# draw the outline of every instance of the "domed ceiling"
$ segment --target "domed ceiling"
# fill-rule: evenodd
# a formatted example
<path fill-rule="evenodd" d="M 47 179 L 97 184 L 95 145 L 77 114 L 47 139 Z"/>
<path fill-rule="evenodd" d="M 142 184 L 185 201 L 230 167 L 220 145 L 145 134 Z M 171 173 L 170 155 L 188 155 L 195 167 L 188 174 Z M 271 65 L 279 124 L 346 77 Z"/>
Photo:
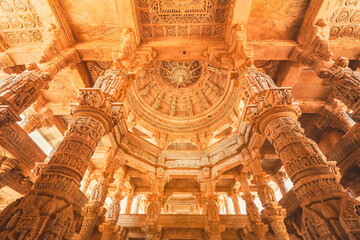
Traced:
<path fill-rule="evenodd" d="M 230 79 L 230 74 L 226 71 L 210 66 L 205 61 L 186 61 L 182 62 L 162 61 L 157 61 L 153 66 L 145 70 L 135 81 L 128 93 L 128 97 L 125 103 L 129 116 L 128 121 L 129 128 L 133 128 L 133 132 L 145 138 L 154 139 L 157 145 L 163 148 L 174 142 L 191 142 L 199 148 L 205 148 L 212 141 L 214 136 L 223 130 L 227 129 L 237 121 L 239 113 L 239 105 L 240 99 L 237 88 L 234 85 L 234 81 Z"/>

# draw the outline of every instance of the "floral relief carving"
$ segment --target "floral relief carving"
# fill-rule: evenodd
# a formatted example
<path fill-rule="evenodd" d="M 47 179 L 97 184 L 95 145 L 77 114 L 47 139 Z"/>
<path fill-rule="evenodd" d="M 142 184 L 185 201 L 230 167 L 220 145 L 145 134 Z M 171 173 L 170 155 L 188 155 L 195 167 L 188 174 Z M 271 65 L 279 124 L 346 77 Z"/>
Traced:
<path fill-rule="evenodd" d="M 6 0 L 0 0 L 0 10 L 1 14 L 0 21 L 0 32 L 7 44 L 11 45 L 28 44 L 34 44 L 43 42 L 43 25 L 32 4 L 31 1 L 19 0 L 14 1 Z"/>
<path fill-rule="evenodd" d="M 138 21 L 141 27 L 142 38 L 151 39 L 165 37 L 218 37 L 216 38 L 224 37 L 226 20 L 230 17 L 230 1 L 226 0 L 219 1 L 211 0 L 204 0 L 196 1 L 192 0 L 184 1 L 175 0 L 177 1 L 157 0 L 153 1 L 147 0 L 137 0 L 136 3 Z"/>

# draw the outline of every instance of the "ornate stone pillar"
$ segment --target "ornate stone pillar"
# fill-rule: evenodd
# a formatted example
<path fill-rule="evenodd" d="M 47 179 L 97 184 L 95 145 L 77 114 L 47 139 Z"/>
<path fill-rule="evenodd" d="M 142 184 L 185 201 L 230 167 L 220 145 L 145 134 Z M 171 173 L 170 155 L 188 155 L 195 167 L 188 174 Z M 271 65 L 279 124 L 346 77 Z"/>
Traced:
<path fill-rule="evenodd" d="M 330 27 L 324 19 L 320 19 L 316 24 L 309 25 L 306 34 L 306 38 L 301 47 L 295 48 L 290 57 L 291 60 L 299 61 L 302 64 L 313 68 L 318 76 L 323 79 L 324 85 L 332 88 L 334 93 L 334 97 L 344 103 L 348 108 L 353 110 L 352 118 L 356 121 L 359 121 L 360 113 L 360 73 L 352 70 L 348 67 L 349 63 L 349 60 L 343 57 L 337 58 L 334 62 L 333 57 L 334 53 L 330 50 L 329 45 Z"/>
<path fill-rule="evenodd" d="M 125 214 L 131 214 L 131 210 L 134 198 L 134 194 L 132 193 L 130 194 L 129 194 L 127 198 L 127 202 L 125 210 Z"/>
<path fill-rule="evenodd" d="M 285 169 L 290 178 L 294 183 L 293 191 L 301 204 L 303 211 L 303 227 L 302 229 L 305 239 L 310 239 L 314 236 L 344 239 L 353 239 L 360 238 L 360 215 L 356 211 L 360 206 L 358 202 L 348 196 L 326 163 L 325 158 L 319 149 L 316 143 L 306 137 L 297 120 L 297 117 L 300 113 L 299 109 L 292 104 L 293 98 L 289 89 L 283 88 L 277 88 L 270 77 L 257 71 L 253 66 L 251 61 L 247 61 L 247 67 L 243 69 L 241 77 L 241 83 L 246 97 L 252 105 L 247 105 L 246 115 L 246 119 L 250 124 L 254 126 L 255 131 L 262 133 L 274 147 L 276 152 L 282 161 Z M 329 215 L 330 207 L 332 213 Z M 323 230 L 319 230 L 320 225 Z M 318 226 L 315 230 L 314 226 Z"/>
<path fill-rule="evenodd" d="M 214 193 L 207 197 L 207 202 L 206 200 L 207 208 L 207 219 L 208 223 L 205 227 L 205 231 L 207 234 L 210 240 L 221 240 L 221 233 L 225 231 L 225 225 L 221 224 L 220 223 L 219 210 L 217 204 L 216 205 L 218 198 Z"/>
<path fill-rule="evenodd" d="M 150 195 L 148 200 L 149 202 L 149 206 L 148 204 L 146 215 L 147 213 L 146 220 L 146 226 L 142 228 L 142 231 L 145 232 L 145 239 L 148 240 L 160 240 L 161 234 L 161 230 L 162 228 L 158 223 L 160 215 L 161 205 L 160 207 L 159 197 L 157 193 Z"/>
<path fill-rule="evenodd" d="M 274 176 L 273 174 L 272 178 L 279 188 L 280 191 L 283 197 L 288 191 L 288 190 L 285 185 L 286 173 L 284 172 L 278 171 L 280 172 L 277 172 Z"/>
<path fill-rule="evenodd" d="M 81 180 L 88 166 L 88 163 L 95 150 L 96 146 L 101 139 L 111 128 L 115 122 L 120 121 L 121 111 L 120 107 L 111 105 L 111 101 L 105 98 L 99 89 L 84 89 L 80 91 L 79 103 L 73 110 L 73 116 L 74 120 L 62 142 L 53 150 L 48 164 L 44 169 L 35 183 L 34 189 L 24 197 L 9 205 L 0 215 L 0 239 L 10 238 L 19 239 L 34 239 L 38 238 L 43 239 L 69 239 L 73 234 L 80 215 L 80 204 L 83 196 L 79 190 Z M 24 89 L 35 94 L 39 91 L 34 86 L 30 87 L 23 80 L 23 78 L 11 81 L 12 86 L 17 85 L 20 89 Z M 45 81 L 43 75 L 31 72 L 27 77 L 30 81 L 34 81 L 41 85 Z M 10 98 L 21 99 L 21 104 L 17 105 L 19 114 L 31 101 L 17 97 L 10 91 Z M 7 92 L 2 91 L 1 97 L 7 96 Z M 1 88 L 7 88 L 3 84 Z"/>
<path fill-rule="evenodd" d="M 262 204 L 264 208 L 261 213 L 261 217 L 262 217 L 265 223 L 270 225 L 275 235 L 276 239 L 281 240 L 289 240 L 289 236 L 286 230 L 286 227 L 284 223 L 284 219 L 286 216 L 286 210 L 279 206 L 277 201 L 273 190 L 268 184 L 268 179 L 265 172 L 263 172 L 261 161 L 261 155 L 258 149 L 252 149 L 251 155 L 247 148 L 244 148 L 241 153 L 247 164 L 245 167 L 250 170 L 253 176 L 252 183 L 256 184 L 258 188 L 258 195 Z"/>
<path fill-rule="evenodd" d="M 95 226 L 99 224 L 106 210 L 103 208 L 108 192 L 109 185 L 111 181 L 112 176 L 107 176 L 104 172 L 100 178 L 92 191 L 89 201 L 82 209 L 82 213 L 84 218 L 78 238 L 78 239 L 83 240 L 90 240 Z"/>
<path fill-rule="evenodd" d="M 17 121 L 21 120 L 19 116 L 22 112 L 35 102 L 40 95 L 41 91 L 48 88 L 48 83 L 55 74 L 71 63 L 81 61 L 76 50 L 71 50 L 60 56 L 59 56 L 52 61 L 42 66 L 41 69 L 35 64 L 30 65 L 27 70 L 19 74 L 10 75 L 10 76 L 0 81 L 0 122 L 1 130 L 4 131 L 4 128 L 8 127 Z"/>
<path fill-rule="evenodd" d="M 333 99 L 330 105 L 326 105 L 320 109 L 319 113 L 322 117 L 322 121 L 320 123 L 319 121 L 320 127 L 329 125 L 342 131 L 345 133 L 347 133 L 355 123 L 350 117 L 348 113 L 347 112 L 347 108 L 343 103 L 336 99 Z"/>
<path fill-rule="evenodd" d="M 120 230 L 120 226 L 116 224 L 118 220 L 120 213 L 121 208 L 120 207 L 120 203 L 123 198 L 123 195 L 121 195 L 121 191 L 116 193 L 108 210 L 105 216 L 105 222 L 101 225 L 99 226 L 99 230 L 102 234 L 102 236 L 101 240 L 110 240 L 114 238 L 114 234 L 118 232 Z"/>
<path fill-rule="evenodd" d="M 238 194 L 232 194 L 231 198 L 234 206 L 235 214 L 241 214 L 239 202 L 238 197 L 239 197 Z"/>
<path fill-rule="evenodd" d="M 8 127 L 16 122 L 22 120 L 19 116 L 23 111 L 36 101 L 40 94 L 42 90 L 48 88 L 48 83 L 51 79 L 51 76 L 47 73 L 42 72 L 36 66 L 35 69 L 30 68 L 20 74 L 10 76 L 4 79 L 0 83 L 0 124 L 1 128 Z"/>
<path fill-rule="evenodd" d="M 224 224 L 220 224 L 220 222 L 209 222 L 207 226 L 205 226 L 205 230 L 209 237 L 209 240 L 221 240 L 221 233 L 225 231 L 225 226 Z"/>
<path fill-rule="evenodd" d="M 331 66 L 327 65 L 331 62 L 326 63 L 324 62 L 320 64 L 315 64 L 314 68 L 320 78 L 324 79 L 324 85 L 331 87 L 334 91 L 334 96 L 346 105 L 346 106 L 354 111 L 352 116 L 357 122 L 360 118 L 360 73 L 352 70 L 348 67 L 349 63 L 348 59 L 342 57 L 337 59 L 333 62 Z"/>
<path fill-rule="evenodd" d="M 83 179 L 83 181 L 84 183 L 82 187 L 81 186 L 81 190 L 84 194 L 86 193 L 91 182 L 94 178 L 94 174 L 93 174 L 91 170 L 91 172 L 89 171 L 88 170 Z"/>
<path fill-rule="evenodd" d="M 264 208 L 261 213 L 266 222 L 270 225 L 277 240 L 288 240 L 290 239 L 285 226 L 284 219 L 286 216 L 286 210 L 279 206 L 277 201 L 276 201 L 274 192 L 272 188 L 268 184 L 265 171 L 253 177 L 258 187 L 258 194 L 262 204 Z"/>
<path fill-rule="evenodd" d="M 118 221 L 121 209 L 120 203 L 123 198 L 124 198 L 122 193 L 126 178 L 126 170 L 125 166 L 122 166 L 119 171 L 117 177 L 118 182 L 117 185 L 116 191 L 113 197 L 112 202 L 105 216 L 105 219 L 104 223 L 99 226 L 100 233 L 101 231 L 102 233 L 102 240 L 109 240 L 114 239 L 114 235 L 122 228 L 117 224 Z"/>
<path fill-rule="evenodd" d="M 251 234 L 251 236 L 247 236 L 251 239 L 257 239 L 261 240 L 265 239 L 265 235 L 268 229 L 268 226 L 263 224 L 261 220 L 260 215 L 256 206 L 254 202 L 254 196 L 250 193 L 248 183 L 248 173 L 246 172 L 241 172 L 239 178 L 243 194 L 242 198 L 243 198 L 246 204 L 246 209 L 248 218 L 250 223 L 248 226 L 248 230 Z"/>

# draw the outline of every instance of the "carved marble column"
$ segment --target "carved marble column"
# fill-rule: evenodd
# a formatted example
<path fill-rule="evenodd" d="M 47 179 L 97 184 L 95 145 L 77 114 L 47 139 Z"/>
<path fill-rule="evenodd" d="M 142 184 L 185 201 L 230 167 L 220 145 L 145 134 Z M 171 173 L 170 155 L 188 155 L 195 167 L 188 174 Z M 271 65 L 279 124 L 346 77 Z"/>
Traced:
<path fill-rule="evenodd" d="M 90 240 L 95 226 L 99 224 L 106 211 L 103 207 L 106 197 L 107 197 L 109 185 L 111 181 L 112 176 L 109 177 L 103 176 L 100 178 L 92 191 L 89 201 L 82 209 L 82 213 L 84 218 L 78 238 L 80 240 Z"/>
<path fill-rule="evenodd" d="M 233 194 L 231 197 L 232 201 L 234 206 L 235 214 L 241 214 L 239 202 L 238 197 L 239 197 L 238 194 Z"/>
<path fill-rule="evenodd" d="M 205 230 L 209 237 L 209 240 L 221 240 L 221 233 L 225 231 L 225 226 L 224 224 L 220 224 L 220 222 L 209 222 L 207 226 L 205 226 Z"/>
<path fill-rule="evenodd" d="M 132 193 L 128 195 L 127 200 L 125 211 L 125 214 L 131 214 L 131 211 L 134 198 L 134 193 L 133 195 Z"/>
<path fill-rule="evenodd" d="M 225 231 L 225 225 L 221 224 L 220 225 L 219 209 L 217 205 L 218 197 L 214 195 L 214 193 L 207 197 L 206 206 L 207 204 L 207 224 L 205 227 L 205 231 L 207 234 L 210 240 L 221 240 L 221 233 Z"/>
<path fill-rule="evenodd" d="M 264 208 L 261 213 L 262 217 L 264 218 L 266 223 L 270 225 L 277 240 L 288 240 L 290 239 L 285 226 L 284 219 L 286 216 L 286 210 L 279 206 L 277 201 L 273 190 L 268 184 L 267 178 L 265 172 L 262 172 L 254 176 L 254 181 L 258 186 L 258 194 L 262 204 Z"/>
<path fill-rule="evenodd" d="M 48 83 L 55 74 L 63 69 L 71 63 L 81 61 L 76 50 L 71 50 L 57 57 L 52 61 L 41 66 L 41 70 L 36 64 L 29 65 L 28 69 L 19 74 L 11 75 L 0 81 L 0 122 L 1 130 L 4 131 L 4 128 L 8 127 L 17 121 L 21 120 L 19 116 L 22 112 L 35 102 L 40 95 L 41 91 L 48 88 Z"/>
<path fill-rule="evenodd" d="M 115 193 L 113 197 L 112 202 L 105 216 L 105 221 L 99 227 L 99 229 L 102 234 L 102 240 L 109 240 L 114 239 L 116 233 L 120 231 L 121 227 L 117 223 L 118 221 L 121 209 L 120 203 L 123 198 L 124 198 L 123 193 L 122 194 L 126 178 L 126 170 L 125 166 L 122 166 L 119 171 L 116 177 L 118 182 L 117 181 L 117 185 Z"/>
<path fill-rule="evenodd" d="M 284 218 L 286 217 L 286 210 L 279 206 L 277 201 L 273 190 L 268 184 L 269 180 L 265 172 L 263 172 L 261 162 L 261 155 L 258 149 L 253 149 L 251 154 L 247 148 L 244 148 L 241 152 L 243 158 L 245 163 L 245 167 L 251 172 L 253 176 L 252 183 L 257 185 L 258 189 L 257 191 L 261 202 L 264 208 L 261 213 L 261 217 L 265 223 L 270 225 L 275 235 L 276 239 L 281 240 L 289 240 L 289 236 L 286 230 L 284 222 Z"/>
<path fill-rule="evenodd" d="M 254 196 L 250 193 L 248 183 L 248 173 L 246 172 L 241 172 L 239 178 L 242 192 L 243 192 L 242 198 L 243 198 L 246 204 L 246 208 L 247 214 L 250 224 L 247 226 L 248 230 L 251 234 L 252 235 L 248 236 L 251 239 L 257 239 L 261 240 L 265 239 L 265 235 L 268 230 L 268 226 L 262 223 L 258 209 L 254 202 Z"/>
<path fill-rule="evenodd" d="M 9 205 L 0 215 L 0 239 L 12 238 L 15 239 L 34 239 L 38 238 L 43 239 L 69 239 L 73 234 L 80 215 L 80 204 L 83 200 L 83 195 L 79 190 L 81 180 L 85 173 L 89 161 L 95 150 L 95 148 L 105 133 L 109 132 L 114 123 L 121 119 L 121 111 L 120 107 L 111 105 L 111 101 L 103 96 L 100 90 L 96 89 L 82 89 L 79 98 L 79 103 L 73 110 L 73 116 L 74 120 L 62 142 L 53 150 L 48 164 L 44 169 L 35 183 L 34 190 L 24 197 Z M 19 109 L 25 108 L 23 103 Z M 24 84 L 20 84 L 19 87 L 24 87 Z M 19 79 L 18 83 L 22 83 Z"/>
<path fill-rule="evenodd" d="M 159 200 L 159 195 L 156 193 L 152 193 L 149 197 L 148 201 L 149 203 L 146 214 L 147 214 L 146 219 L 146 226 L 142 228 L 142 231 L 145 232 L 145 239 L 148 240 L 160 240 L 161 234 L 161 230 L 162 228 L 158 223 L 160 215 L 161 206 Z"/>
<path fill-rule="evenodd" d="M 288 190 L 285 185 L 285 181 L 286 173 L 284 172 L 279 171 L 279 172 L 272 176 L 272 178 L 279 188 L 280 191 L 283 197 L 288 191 Z"/>
<path fill-rule="evenodd" d="M 116 193 L 108 210 L 105 216 L 105 222 L 99 226 L 99 230 L 102 234 L 102 236 L 101 240 L 109 240 L 113 239 L 115 234 L 120 230 L 120 226 L 117 223 L 120 213 L 121 208 L 120 207 L 120 203 L 123 198 L 123 195 L 121 194 L 121 190 Z"/>
<path fill-rule="evenodd" d="M 334 97 L 344 103 L 349 109 L 353 110 L 352 118 L 356 121 L 359 121 L 360 113 L 360 73 L 356 71 L 352 71 L 348 66 L 349 64 L 349 60 L 343 57 L 338 58 L 334 61 L 333 57 L 334 55 L 329 46 L 330 27 L 324 19 L 320 19 L 313 25 L 309 25 L 307 31 L 305 40 L 301 47 L 295 48 L 290 57 L 293 60 L 299 61 L 302 64 L 311 67 L 323 81 L 324 85 L 332 88 L 334 93 Z"/>
<path fill-rule="evenodd" d="M 10 76 L 0 81 L 0 124 L 1 128 L 7 127 L 22 119 L 18 116 L 32 104 L 36 101 L 40 94 L 42 90 L 48 88 L 48 83 L 51 79 L 50 75 L 41 71 L 36 66 L 35 70 L 30 68 L 20 74 Z"/>
<path fill-rule="evenodd" d="M 307 138 L 296 117 L 300 114 L 299 109 L 293 105 L 293 98 L 289 89 L 277 88 L 270 77 L 257 71 L 252 65 L 251 61 L 247 61 L 247 66 L 241 74 L 241 82 L 245 95 L 250 103 L 247 108 L 246 113 L 246 119 L 250 124 L 254 126 L 255 131 L 262 133 L 274 147 L 276 152 L 282 161 L 285 169 L 290 178 L 294 183 L 294 191 L 303 209 L 303 227 L 302 229 L 305 239 L 310 239 L 315 235 L 313 226 L 321 226 L 322 230 L 317 227 L 316 234 L 322 237 L 346 239 L 355 239 L 360 237 L 360 215 L 356 211 L 360 206 L 358 202 L 348 196 L 326 163 L 325 158 L 314 141 Z M 328 213 L 330 206 L 333 206 L 331 217 Z"/>
<path fill-rule="evenodd" d="M 322 116 L 322 121 L 318 121 L 319 128 L 330 125 L 330 126 L 338 129 L 344 132 L 345 133 L 347 133 L 355 123 L 350 117 L 348 113 L 347 112 L 347 108 L 343 103 L 336 99 L 333 99 L 331 103 L 331 104 L 323 106 L 319 111 L 319 115 Z"/>
<path fill-rule="evenodd" d="M 90 184 L 94 177 L 94 174 L 92 172 L 88 171 L 87 172 L 84 177 L 83 180 L 84 183 L 82 187 L 81 186 L 81 191 L 85 194 L 87 191 Z"/>
<path fill-rule="evenodd" d="M 360 115 L 360 73 L 352 70 L 348 67 L 349 61 L 348 59 L 342 57 L 335 60 L 331 66 L 327 65 L 330 63 L 315 64 L 314 68 L 320 78 L 324 79 L 324 85 L 331 87 L 334 91 L 334 96 L 342 102 L 349 108 L 353 110 L 354 112 L 352 116 L 358 122 Z"/>

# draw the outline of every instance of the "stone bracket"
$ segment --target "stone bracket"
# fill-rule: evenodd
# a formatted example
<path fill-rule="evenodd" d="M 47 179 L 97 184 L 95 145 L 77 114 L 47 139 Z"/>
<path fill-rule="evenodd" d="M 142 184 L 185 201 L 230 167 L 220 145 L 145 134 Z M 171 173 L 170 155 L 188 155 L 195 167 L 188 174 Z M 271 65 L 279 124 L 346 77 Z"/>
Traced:
<path fill-rule="evenodd" d="M 18 121 L 19 121 L 23 120 L 18 116 L 13 108 L 9 105 L 0 105 L 0 126 L 3 127 L 8 127 Z"/>

